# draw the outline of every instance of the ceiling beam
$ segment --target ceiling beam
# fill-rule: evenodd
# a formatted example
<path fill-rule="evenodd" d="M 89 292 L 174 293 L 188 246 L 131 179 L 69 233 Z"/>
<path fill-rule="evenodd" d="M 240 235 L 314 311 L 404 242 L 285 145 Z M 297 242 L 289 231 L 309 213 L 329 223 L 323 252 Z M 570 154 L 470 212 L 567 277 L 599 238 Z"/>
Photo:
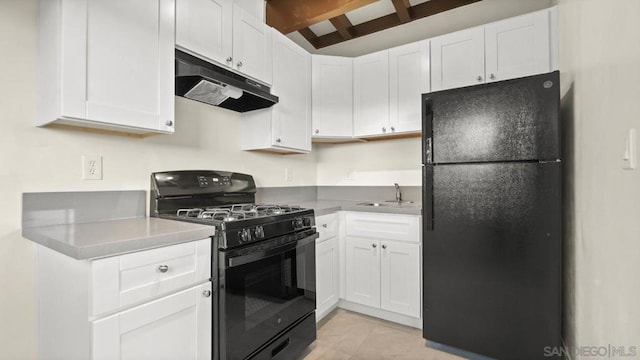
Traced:
<path fill-rule="evenodd" d="M 410 15 L 409 13 L 409 9 L 411 6 L 409 2 L 409 0 L 392 0 L 392 2 L 396 10 L 396 13 L 399 19 L 403 24 L 412 20 Z"/>
<path fill-rule="evenodd" d="M 337 32 L 341 35 L 344 40 L 348 40 L 354 37 L 351 31 L 353 26 L 352 24 L 346 15 L 343 14 L 336 17 L 330 19 L 330 21 L 337 30 Z"/>
<path fill-rule="evenodd" d="M 318 37 L 309 27 L 298 30 L 298 31 L 310 44 L 316 48 L 318 48 Z"/>
<path fill-rule="evenodd" d="M 268 0 L 266 3 L 266 14 L 267 24 L 275 28 L 284 34 L 306 28 L 312 25 L 338 16 L 374 2 L 378 0 L 315 0 L 311 1 L 303 0 Z"/>
<path fill-rule="evenodd" d="M 462 6 L 481 1 L 482 0 L 431 0 L 424 3 L 409 7 L 408 11 L 411 21 L 433 15 Z M 387 29 L 395 26 L 403 24 L 398 13 L 393 13 L 351 27 L 349 33 L 355 38 L 363 36 Z M 312 44 L 317 49 L 330 46 L 347 40 L 337 31 L 335 32 L 319 36 L 314 40 L 316 45 Z"/>

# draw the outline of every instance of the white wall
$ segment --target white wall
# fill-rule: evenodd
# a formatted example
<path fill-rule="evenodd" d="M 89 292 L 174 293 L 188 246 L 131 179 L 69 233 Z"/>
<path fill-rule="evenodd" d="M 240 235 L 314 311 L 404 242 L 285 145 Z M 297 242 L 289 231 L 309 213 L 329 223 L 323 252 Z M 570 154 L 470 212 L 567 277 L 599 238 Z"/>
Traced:
<path fill-rule="evenodd" d="M 421 138 L 411 138 L 387 141 L 376 141 L 365 143 L 358 143 L 331 145 L 322 145 L 316 146 L 317 158 L 317 183 L 321 186 L 391 186 L 396 182 L 403 186 L 421 186 Z"/>
<path fill-rule="evenodd" d="M 320 49 L 315 49 L 297 31 L 287 35 L 310 52 L 327 55 L 350 56 L 357 56 L 424 39 L 472 27 L 515 16 L 547 8 L 552 5 L 552 0 L 483 0 L 456 9 L 424 18 L 396 27 Z"/>
<path fill-rule="evenodd" d="M 621 168 L 625 136 L 629 128 L 640 129 L 640 44 L 638 38 L 640 31 L 640 2 L 636 0 L 559 0 L 560 64 L 564 97 L 563 120 L 568 122 L 568 156 L 575 161 L 569 165 L 569 191 L 570 206 L 568 240 L 567 268 L 567 340 L 573 346 L 636 346 L 640 358 L 640 308 L 637 303 L 640 296 L 640 260 L 640 170 L 628 171 Z"/>
<path fill-rule="evenodd" d="M 2 127 L 0 134 L 0 197 L 2 205 L 0 213 L 0 359 L 34 359 L 36 350 L 36 319 L 34 269 L 34 246 L 20 236 L 21 196 L 22 192 L 77 190 L 149 189 L 149 174 L 154 171 L 178 169 L 216 169 L 246 172 L 254 175 L 259 186 L 316 185 L 316 164 L 315 155 L 286 156 L 240 151 L 240 119 L 239 114 L 176 97 L 176 134 L 142 139 L 46 128 L 33 127 L 36 111 L 36 56 L 37 52 L 36 19 L 37 13 L 36 0 L 0 0 L 0 41 L 2 52 L 0 59 L 0 116 Z M 81 181 L 81 155 L 92 153 L 102 154 L 104 166 L 102 181 Z M 284 182 L 284 167 L 293 169 L 293 182 Z"/>

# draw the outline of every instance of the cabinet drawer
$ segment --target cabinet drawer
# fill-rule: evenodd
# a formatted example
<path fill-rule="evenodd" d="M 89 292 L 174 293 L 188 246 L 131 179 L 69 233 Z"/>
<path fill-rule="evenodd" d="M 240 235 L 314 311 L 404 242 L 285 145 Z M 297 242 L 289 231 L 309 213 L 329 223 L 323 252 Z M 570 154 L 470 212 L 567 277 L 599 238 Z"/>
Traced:
<path fill-rule="evenodd" d="M 420 217 L 412 215 L 384 214 L 367 213 L 346 213 L 346 232 L 347 236 L 381 239 L 384 240 L 397 240 L 420 243 Z"/>
<path fill-rule="evenodd" d="M 91 283 L 91 314 L 95 316 L 127 306 L 140 303 L 207 280 L 211 277 L 211 239 L 207 239 L 106 258 L 93 261 L 91 265 L 92 272 Z"/>
<path fill-rule="evenodd" d="M 316 227 L 319 234 L 319 239 L 315 242 L 321 242 L 337 235 L 338 229 L 338 217 L 337 213 L 333 213 L 325 215 L 316 217 Z"/>

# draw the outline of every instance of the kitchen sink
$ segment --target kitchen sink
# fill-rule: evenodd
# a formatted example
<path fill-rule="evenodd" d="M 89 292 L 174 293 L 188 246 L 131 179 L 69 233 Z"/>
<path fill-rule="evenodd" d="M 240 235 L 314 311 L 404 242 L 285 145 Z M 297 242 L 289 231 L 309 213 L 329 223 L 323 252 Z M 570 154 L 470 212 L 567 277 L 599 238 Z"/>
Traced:
<path fill-rule="evenodd" d="M 412 201 L 404 201 L 398 202 L 394 200 L 387 200 L 389 201 L 379 202 L 364 202 L 358 203 L 355 205 L 364 206 L 380 207 L 391 206 L 399 206 L 411 204 L 414 202 Z"/>

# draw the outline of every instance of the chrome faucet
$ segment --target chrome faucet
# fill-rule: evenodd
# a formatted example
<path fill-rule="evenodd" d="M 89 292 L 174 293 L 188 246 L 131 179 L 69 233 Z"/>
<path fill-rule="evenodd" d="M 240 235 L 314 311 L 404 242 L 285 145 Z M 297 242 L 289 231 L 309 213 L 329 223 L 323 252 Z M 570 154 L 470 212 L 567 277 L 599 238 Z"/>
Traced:
<path fill-rule="evenodd" d="M 399 183 L 394 183 L 396 194 L 396 202 L 400 203 L 402 202 L 402 198 L 400 188 L 398 184 Z"/>

